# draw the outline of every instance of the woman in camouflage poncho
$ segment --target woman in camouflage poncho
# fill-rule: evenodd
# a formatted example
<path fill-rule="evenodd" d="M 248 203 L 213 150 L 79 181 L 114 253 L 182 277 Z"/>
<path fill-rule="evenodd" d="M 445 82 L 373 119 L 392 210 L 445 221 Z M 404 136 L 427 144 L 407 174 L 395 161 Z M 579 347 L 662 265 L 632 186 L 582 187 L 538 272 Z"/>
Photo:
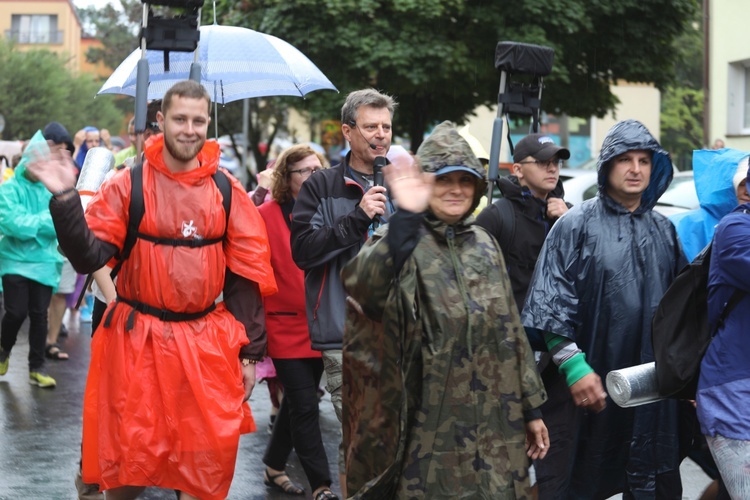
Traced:
<path fill-rule="evenodd" d="M 449 122 L 440 124 L 417 152 L 425 173 L 421 175 L 415 165 L 392 165 L 385 169 L 386 182 L 400 206 L 387 227 L 380 229 L 341 273 L 350 296 L 344 346 L 344 433 L 348 492 L 356 498 L 461 498 L 512 499 L 529 497 L 528 457 L 543 457 L 550 443 L 538 409 L 545 397 L 528 343 L 521 325 L 500 249 L 491 236 L 468 219 L 486 187 L 483 167 Z"/>

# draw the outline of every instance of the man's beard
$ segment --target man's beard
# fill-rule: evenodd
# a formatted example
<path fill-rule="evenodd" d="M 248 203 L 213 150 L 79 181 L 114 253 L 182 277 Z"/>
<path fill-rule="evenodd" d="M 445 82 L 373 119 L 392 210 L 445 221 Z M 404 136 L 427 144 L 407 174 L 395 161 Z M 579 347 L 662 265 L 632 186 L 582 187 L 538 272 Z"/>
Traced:
<path fill-rule="evenodd" d="M 165 146 L 172 157 L 181 162 L 186 162 L 195 158 L 202 148 L 205 143 L 205 139 L 199 141 L 192 147 L 182 146 L 170 136 L 165 133 L 164 136 L 164 142 Z"/>

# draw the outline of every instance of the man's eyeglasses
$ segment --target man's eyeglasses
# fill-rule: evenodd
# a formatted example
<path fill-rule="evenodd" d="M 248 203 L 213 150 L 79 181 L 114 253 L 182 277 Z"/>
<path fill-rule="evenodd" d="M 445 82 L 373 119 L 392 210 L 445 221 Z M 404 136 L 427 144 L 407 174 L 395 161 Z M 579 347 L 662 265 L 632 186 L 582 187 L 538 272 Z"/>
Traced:
<path fill-rule="evenodd" d="M 306 177 L 322 169 L 317 167 L 315 168 L 311 168 L 307 167 L 309 168 L 304 168 L 296 170 L 290 170 L 289 173 L 292 174 L 299 174 L 304 177 Z"/>
<path fill-rule="evenodd" d="M 558 168 L 562 168 L 564 165 L 564 161 L 560 159 L 551 159 L 544 161 L 536 160 L 524 161 L 518 162 L 521 164 L 535 164 L 539 167 L 543 169 L 547 169 L 551 166 Z"/>
<path fill-rule="evenodd" d="M 375 124 L 365 124 L 362 128 L 370 134 L 374 134 L 378 129 L 379 125 Z M 392 125 L 388 124 L 383 124 L 382 127 L 384 133 L 389 133 L 392 129 Z M 349 123 L 351 127 L 356 128 L 360 128 L 355 121 L 350 121 Z"/>

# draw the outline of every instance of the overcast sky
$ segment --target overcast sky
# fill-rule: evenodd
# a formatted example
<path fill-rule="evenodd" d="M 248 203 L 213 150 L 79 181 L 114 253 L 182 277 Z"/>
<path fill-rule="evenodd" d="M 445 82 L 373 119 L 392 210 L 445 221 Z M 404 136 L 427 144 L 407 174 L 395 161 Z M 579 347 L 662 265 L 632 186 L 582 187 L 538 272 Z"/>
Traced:
<path fill-rule="evenodd" d="M 76 7 L 81 8 L 91 6 L 102 7 L 108 4 L 113 3 L 111 0 L 74 0 L 73 2 Z"/>

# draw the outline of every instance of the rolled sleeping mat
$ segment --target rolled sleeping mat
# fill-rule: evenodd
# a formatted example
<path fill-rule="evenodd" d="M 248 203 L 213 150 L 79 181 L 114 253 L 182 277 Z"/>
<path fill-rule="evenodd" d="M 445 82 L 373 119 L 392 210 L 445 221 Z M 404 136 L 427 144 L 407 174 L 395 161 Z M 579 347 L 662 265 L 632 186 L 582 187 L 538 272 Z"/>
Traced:
<path fill-rule="evenodd" d="M 114 156 L 110 150 L 104 147 L 94 147 L 88 151 L 81 169 L 76 188 L 81 197 L 83 208 L 85 209 L 89 201 L 98 190 L 108 173 L 113 170 L 115 161 Z"/>
<path fill-rule="evenodd" d="M 655 363 L 652 362 L 609 372 L 606 377 L 606 384 L 608 393 L 612 400 L 621 407 L 632 407 L 655 402 L 663 399 L 659 394 L 655 367 Z"/>

